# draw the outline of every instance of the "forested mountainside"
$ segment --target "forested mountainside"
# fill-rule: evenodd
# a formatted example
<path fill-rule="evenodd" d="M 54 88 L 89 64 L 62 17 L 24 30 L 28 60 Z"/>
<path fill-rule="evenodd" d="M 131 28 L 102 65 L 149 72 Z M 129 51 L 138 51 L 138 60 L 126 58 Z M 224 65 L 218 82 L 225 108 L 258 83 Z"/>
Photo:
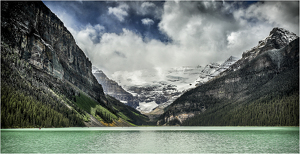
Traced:
<path fill-rule="evenodd" d="M 22 127 L 58 127 L 81 126 L 129 126 L 135 124 L 146 123 L 146 118 L 138 112 L 127 108 L 122 110 L 118 106 L 123 103 L 114 100 L 110 97 L 105 95 L 101 86 L 92 74 L 92 64 L 81 49 L 77 46 L 73 37 L 58 17 L 49 10 L 41 1 L 27 2 L 17 2 L 1 1 L 1 128 Z"/>
<path fill-rule="evenodd" d="M 266 39 L 259 42 L 259 45 L 244 53 L 242 58 L 221 74 L 208 82 L 200 86 L 185 93 L 166 109 L 164 113 L 159 119 L 157 125 L 186 125 L 209 126 L 299 126 L 299 38 L 293 33 L 281 28 L 274 28 Z"/>

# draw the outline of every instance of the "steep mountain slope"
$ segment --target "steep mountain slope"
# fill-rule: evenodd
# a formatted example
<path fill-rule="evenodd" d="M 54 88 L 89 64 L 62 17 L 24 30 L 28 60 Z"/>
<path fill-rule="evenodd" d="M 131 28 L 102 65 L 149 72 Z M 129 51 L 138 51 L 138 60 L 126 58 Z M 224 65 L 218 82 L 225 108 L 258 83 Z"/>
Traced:
<path fill-rule="evenodd" d="M 81 49 L 77 46 L 75 41 L 70 33 L 63 24 L 43 3 L 38 1 L 32 2 L 11 2 L 5 1 L 1 3 L 1 128 L 16 127 L 56 127 L 81 126 L 132 125 L 117 115 L 112 103 L 108 101 L 101 86 L 92 74 L 92 65 Z"/>
<path fill-rule="evenodd" d="M 159 125 L 171 125 L 175 124 L 188 125 L 276 125 L 288 125 L 299 126 L 299 39 L 296 35 L 281 28 L 274 28 L 266 39 L 259 42 L 259 45 L 244 53 L 243 57 L 218 76 L 206 83 L 185 93 L 166 109 L 165 113 L 161 116 L 158 122 Z"/>
<path fill-rule="evenodd" d="M 104 73 L 104 72 L 97 68 L 93 66 L 93 74 L 97 80 L 102 86 L 105 94 L 109 95 L 119 100 L 123 103 L 128 104 L 126 103 L 133 104 L 134 104 L 134 99 L 133 95 L 124 90 L 118 83 L 108 78 Z"/>
<path fill-rule="evenodd" d="M 155 125 L 155 123 L 151 122 L 149 122 L 149 118 L 141 113 L 135 109 L 129 106 L 122 103 L 120 103 L 120 101 L 115 98 L 108 95 L 107 96 L 108 100 L 110 101 L 113 107 L 116 111 L 116 114 L 123 119 L 136 125 Z"/>
<path fill-rule="evenodd" d="M 25 3 L 11 2 L 4 2 L 1 6 L 2 15 L 1 18 L 2 24 L 1 22 L 2 34 L 1 32 L 2 41 L 8 45 L 14 53 L 18 55 L 20 59 L 30 63 L 33 67 L 57 78 L 63 80 L 65 80 L 75 85 L 98 101 L 105 101 L 105 97 L 102 91 L 102 87 L 98 84 L 91 72 L 91 63 L 80 48 L 77 46 L 75 41 L 70 33 L 59 19 L 41 2 L 32 3 L 30 2 Z"/>

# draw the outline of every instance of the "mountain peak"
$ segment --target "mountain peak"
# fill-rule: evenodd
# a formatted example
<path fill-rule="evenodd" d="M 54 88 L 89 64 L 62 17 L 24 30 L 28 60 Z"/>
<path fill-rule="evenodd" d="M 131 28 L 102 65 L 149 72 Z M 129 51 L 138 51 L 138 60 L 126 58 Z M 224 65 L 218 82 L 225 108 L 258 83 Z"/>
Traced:
<path fill-rule="evenodd" d="M 299 37 L 295 34 L 289 31 L 282 28 L 281 28 L 276 27 L 272 29 L 268 37 L 267 37 L 263 40 L 259 41 L 257 46 L 243 53 L 242 57 L 244 58 L 248 58 L 252 59 L 257 56 L 257 55 L 269 50 L 275 49 L 279 49 L 286 46 L 287 45 L 294 40 L 298 38 Z"/>
<path fill-rule="evenodd" d="M 266 48 L 267 50 L 272 49 L 279 49 L 285 46 L 289 43 L 294 40 L 298 37 L 297 35 L 285 29 L 281 28 L 275 27 L 270 32 L 269 36 L 263 40 L 259 41 L 259 46 L 258 44 L 257 48 Z"/>
<path fill-rule="evenodd" d="M 238 58 L 234 56 L 230 56 L 225 62 L 236 61 L 238 60 Z"/>
<path fill-rule="evenodd" d="M 292 41 L 296 39 L 297 39 L 298 36 L 294 33 L 282 28 L 274 27 L 276 28 L 273 28 L 269 35 L 270 36 L 266 38 L 266 43 L 272 43 L 270 42 L 274 43 L 275 46 L 274 47 L 278 49 L 283 47 L 284 46 L 285 46 Z"/>
<path fill-rule="evenodd" d="M 275 27 L 270 31 L 270 34 L 268 35 L 275 35 L 273 34 L 277 35 L 279 34 L 292 35 L 297 35 L 295 34 L 294 33 L 287 30 L 283 28 Z"/>

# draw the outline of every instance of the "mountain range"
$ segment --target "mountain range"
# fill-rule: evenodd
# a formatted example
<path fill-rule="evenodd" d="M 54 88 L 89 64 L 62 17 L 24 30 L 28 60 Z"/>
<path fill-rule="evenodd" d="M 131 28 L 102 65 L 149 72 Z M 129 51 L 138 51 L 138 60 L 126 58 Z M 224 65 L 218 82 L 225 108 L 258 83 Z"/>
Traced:
<path fill-rule="evenodd" d="M 146 125 L 157 125 L 230 126 L 299 126 L 299 36 L 282 28 L 274 28 L 264 40 L 259 41 L 257 46 L 243 53 L 240 59 L 231 56 L 223 64 L 211 63 L 205 66 L 188 66 L 168 68 L 154 68 L 130 72 L 118 71 L 111 75 L 112 79 L 108 78 L 101 69 L 92 66 L 91 62 L 77 45 L 73 37 L 58 17 L 40 1 L 13 2 L 3 1 L 1 5 L 1 128 L 10 128 L 39 127 L 125 126 Z"/>
<path fill-rule="evenodd" d="M 154 68 L 155 71 L 144 69 L 146 70 L 138 70 L 142 75 L 136 78 L 133 78 L 131 73 L 122 72 L 118 72 L 114 73 L 115 81 L 107 77 L 99 68 L 93 67 L 93 73 L 98 81 L 103 87 L 105 93 L 113 96 L 118 99 L 122 102 L 146 114 L 152 114 L 151 112 L 155 109 L 162 109 L 169 105 L 177 98 L 186 91 L 197 86 L 201 85 L 225 70 L 236 61 L 238 61 L 236 57 L 230 56 L 223 64 L 213 63 L 209 64 L 204 67 L 198 66 L 188 66 L 169 68 Z"/>

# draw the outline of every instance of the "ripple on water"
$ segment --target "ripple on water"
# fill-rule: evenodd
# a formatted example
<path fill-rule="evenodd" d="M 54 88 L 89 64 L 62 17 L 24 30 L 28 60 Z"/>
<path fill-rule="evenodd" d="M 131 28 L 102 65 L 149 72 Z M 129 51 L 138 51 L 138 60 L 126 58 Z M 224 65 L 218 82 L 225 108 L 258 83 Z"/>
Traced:
<path fill-rule="evenodd" d="M 136 127 L 134 128 L 75 128 L 45 129 L 41 131 L 37 129 L 27 129 L 1 130 L 1 152 L 6 153 L 95 153 L 234 153 L 299 153 L 299 127 L 252 127 L 224 127 Z"/>

